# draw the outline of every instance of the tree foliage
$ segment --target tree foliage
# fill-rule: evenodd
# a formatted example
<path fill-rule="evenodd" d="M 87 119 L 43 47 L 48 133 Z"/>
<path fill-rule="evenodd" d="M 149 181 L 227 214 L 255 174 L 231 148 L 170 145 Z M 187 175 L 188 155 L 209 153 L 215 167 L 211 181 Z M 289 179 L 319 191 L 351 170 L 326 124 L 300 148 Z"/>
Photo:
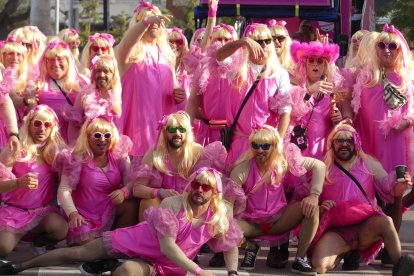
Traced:
<path fill-rule="evenodd" d="M 412 21 L 412 17 L 414 14 L 414 1 L 410 0 L 398 0 L 393 3 L 392 7 L 391 16 L 391 23 L 397 27 L 404 35 L 408 43 L 413 47 L 414 37 L 414 25 Z"/>

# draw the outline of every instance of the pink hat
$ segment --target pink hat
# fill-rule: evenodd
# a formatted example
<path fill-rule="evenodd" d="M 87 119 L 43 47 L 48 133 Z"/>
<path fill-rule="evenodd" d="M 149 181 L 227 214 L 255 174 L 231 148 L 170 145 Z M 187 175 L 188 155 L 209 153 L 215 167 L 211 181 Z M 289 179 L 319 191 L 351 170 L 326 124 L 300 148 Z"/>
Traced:
<path fill-rule="evenodd" d="M 329 64 L 333 64 L 339 56 L 339 46 L 336 44 L 323 44 L 319 42 L 301 43 L 294 40 L 290 47 L 290 51 L 292 58 L 296 64 L 304 60 L 309 56 L 323 57 L 327 60 Z"/>

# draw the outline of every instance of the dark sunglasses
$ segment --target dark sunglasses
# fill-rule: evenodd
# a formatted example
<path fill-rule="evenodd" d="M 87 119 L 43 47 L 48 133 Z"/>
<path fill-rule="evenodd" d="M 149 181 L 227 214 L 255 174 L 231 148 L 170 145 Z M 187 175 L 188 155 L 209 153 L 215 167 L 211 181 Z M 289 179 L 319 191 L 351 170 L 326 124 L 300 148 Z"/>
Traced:
<path fill-rule="evenodd" d="M 22 41 L 22 45 L 26 47 L 26 49 L 28 49 L 32 47 L 32 43 L 23 43 Z"/>
<path fill-rule="evenodd" d="M 223 37 L 219 37 L 215 39 L 215 41 L 224 42 L 228 42 L 232 40 L 231 38 Z"/>
<path fill-rule="evenodd" d="M 338 139 L 334 139 L 334 143 L 338 145 L 343 145 L 341 144 L 345 143 L 349 145 L 353 145 L 354 143 L 354 139 L 352 138 L 347 139 L 343 138 L 336 138 Z"/>
<path fill-rule="evenodd" d="M 33 126 L 37 128 L 41 128 L 43 125 L 45 129 L 47 129 L 51 127 L 52 127 L 53 124 L 50 122 L 43 122 L 39 120 L 34 120 L 33 122 Z"/>
<path fill-rule="evenodd" d="M 308 63 L 313 64 L 318 63 L 316 64 L 320 65 L 324 63 L 324 58 L 320 57 L 318 58 L 310 57 L 307 59 Z"/>
<path fill-rule="evenodd" d="M 97 51 L 101 50 L 101 52 L 107 52 L 109 49 L 109 47 L 92 46 L 91 46 L 91 49 L 95 52 L 99 52 Z"/>
<path fill-rule="evenodd" d="M 179 45 L 180 46 L 184 44 L 184 41 L 182 39 L 174 40 L 170 39 L 169 42 L 171 44 Z"/>
<path fill-rule="evenodd" d="M 105 140 L 107 140 L 111 138 L 112 136 L 113 135 L 109 132 L 105 133 L 96 132 L 93 134 L 93 138 L 95 138 L 97 140 L 101 139 L 103 136 Z"/>
<path fill-rule="evenodd" d="M 211 190 L 212 190 L 212 186 L 211 186 L 207 184 L 201 184 L 196 181 L 193 181 L 191 184 L 191 186 L 193 190 L 198 190 L 201 186 L 201 188 L 203 192 L 207 192 Z"/>
<path fill-rule="evenodd" d="M 176 133 L 177 129 L 180 133 L 184 133 L 186 132 L 186 128 L 182 126 L 173 127 L 169 126 L 166 129 L 168 133 L 172 133 L 170 134 Z"/>
<path fill-rule="evenodd" d="M 267 46 L 268 45 L 272 42 L 272 39 L 257 39 L 259 40 L 254 40 L 260 45 L 262 45 L 264 42 Z"/>
<path fill-rule="evenodd" d="M 284 36 L 272 36 L 272 38 L 274 42 L 278 41 L 279 43 L 283 43 L 285 41 L 286 37 Z"/>
<path fill-rule="evenodd" d="M 378 42 L 377 45 L 378 48 L 382 50 L 385 50 L 386 48 L 390 50 L 391 51 L 395 51 L 398 47 L 398 45 L 396 43 L 392 42 L 390 43 Z"/>
<path fill-rule="evenodd" d="M 261 149 L 265 151 L 269 150 L 272 145 L 272 144 L 267 143 L 263 144 L 258 144 L 254 142 L 252 142 L 251 145 L 254 150 L 260 150 L 258 149 L 263 148 Z"/>

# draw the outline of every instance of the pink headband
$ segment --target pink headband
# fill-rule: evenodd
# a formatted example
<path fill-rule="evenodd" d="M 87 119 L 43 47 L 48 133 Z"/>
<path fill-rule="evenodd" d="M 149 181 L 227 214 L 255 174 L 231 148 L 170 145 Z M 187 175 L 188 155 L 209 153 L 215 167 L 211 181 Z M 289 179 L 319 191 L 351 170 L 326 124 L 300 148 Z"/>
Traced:
<path fill-rule="evenodd" d="M 107 121 L 108 122 L 113 124 L 113 117 L 109 115 L 105 114 L 94 114 L 94 115 L 88 118 L 88 125 L 92 123 L 94 121 L 99 118 L 99 119 L 103 119 Z"/>
<path fill-rule="evenodd" d="M 77 30 L 72 28 L 73 29 L 68 30 L 71 32 L 75 35 L 78 35 L 78 31 Z"/>
<path fill-rule="evenodd" d="M 56 125 L 59 123 L 59 120 L 56 114 L 53 109 L 46 105 L 41 104 L 39 105 L 38 105 L 29 112 L 29 115 L 32 116 L 37 111 L 43 110 L 47 110 L 53 115 Z"/>
<path fill-rule="evenodd" d="M 216 187 L 217 193 L 222 193 L 222 188 L 221 173 L 216 170 L 213 168 L 201 167 L 203 168 L 199 168 L 196 172 L 191 175 L 189 182 L 184 190 L 188 193 L 191 189 L 191 184 L 197 177 L 197 176 L 206 171 L 213 173 L 216 183 Z"/>
<path fill-rule="evenodd" d="M 360 151 L 362 147 L 362 143 L 358 132 L 347 128 L 338 128 L 340 129 L 336 130 L 332 137 L 334 137 L 340 132 L 347 132 L 351 134 L 352 134 L 354 140 L 355 150 Z"/>
<path fill-rule="evenodd" d="M 402 45 L 401 46 L 403 54 L 403 63 L 404 67 L 406 67 L 409 50 L 410 49 L 406 40 L 400 31 L 392 25 L 385 24 L 383 28 L 383 31 L 388 33 L 392 33 L 396 35 L 400 40 Z"/>
<path fill-rule="evenodd" d="M 7 38 L 5 42 L 7 43 L 8 42 L 12 42 L 17 43 L 21 45 L 23 45 L 21 41 L 16 38 L 14 34 L 11 35 Z"/>
<path fill-rule="evenodd" d="M 243 32 L 243 37 L 251 36 L 255 30 L 256 28 L 260 26 L 268 28 L 267 27 L 267 25 L 259 23 L 253 23 L 249 25 L 245 28 L 244 34 Z"/>
<path fill-rule="evenodd" d="M 272 19 L 268 21 L 267 26 L 270 28 L 277 25 L 277 26 L 281 26 L 285 30 L 288 35 L 289 33 L 285 26 L 287 25 L 287 22 L 283 20 L 276 21 L 275 19 Z"/>
<path fill-rule="evenodd" d="M 114 37 L 110 34 L 104 33 L 95 33 L 94 35 L 90 35 L 88 38 L 89 42 L 93 43 L 94 42 L 96 38 L 101 37 L 99 38 L 103 38 L 107 40 L 111 47 L 114 45 L 115 41 Z"/>
<path fill-rule="evenodd" d="M 215 26 L 214 26 L 212 31 L 213 33 L 217 31 L 221 28 L 223 28 L 227 30 L 231 35 L 234 35 L 236 33 L 233 27 L 226 24 L 221 23 L 219 24 Z"/>
<path fill-rule="evenodd" d="M 154 9 L 154 6 L 148 2 L 142 0 L 137 6 L 134 10 L 134 13 L 138 13 L 144 8 L 145 8 L 151 11 L 152 10 Z"/>

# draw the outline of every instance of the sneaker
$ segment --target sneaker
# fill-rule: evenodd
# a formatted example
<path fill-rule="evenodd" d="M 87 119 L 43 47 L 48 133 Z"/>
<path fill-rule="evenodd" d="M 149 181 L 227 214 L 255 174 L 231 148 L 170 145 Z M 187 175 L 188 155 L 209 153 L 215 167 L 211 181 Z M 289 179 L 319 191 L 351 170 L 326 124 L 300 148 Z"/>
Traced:
<path fill-rule="evenodd" d="M 315 275 L 317 274 L 313 269 L 308 263 L 306 259 L 304 258 L 297 257 L 295 261 L 292 264 L 291 271 L 302 275 Z"/>
<path fill-rule="evenodd" d="M 405 256 L 402 256 L 398 262 L 394 266 L 392 270 L 392 276 L 406 276 L 411 275 L 414 271 L 414 256 L 410 254 L 409 254 Z"/>
<path fill-rule="evenodd" d="M 248 270 L 253 270 L 255 267 L 257 256 L 258 255 L 260 250 L 260 246 L 256 245 L 257 246 L 253 249 L 246 249 L 244 258 L 242 263 L 240 266 L 241 269 Z"/>
<path fill-rule="evenodd" d="M 282 246 L 280 248 L 274 247 L 270 247 L 266 262 L 266 266 L 279 269 L 285 268 L 288 262 L 289 254 L 288 247 Z"/>
<path fill-rule="evenodd" d="M 385 248 L 382 250 L 381 259 L 381 263 L 383 267 L 388 268 L 392 268 L 394 266 L 392 262 L 386 249 Z"/>
<path fill-rule="evenodd" d="M 218 252 L 220 253 L 215 253 L 211 259 L 210 258 L 209 265 L 210 267 L 214 267 L 216 268 L 220 267 L 224 267 L 225 265 L 224 255 L 223 252 Z"/>
<path fill-rule="evenodd" d="M 353 250 L 346 254 L 343 260 L 342 269 L 342 270 L 347 271 L 358 270 L 360 265 L 360 255 L 358 251 L 357 250 Z"/>
<path fill-rule="evenodd" d="M 100 275 L 105 272 L 110 271 L 119 263 L 118 260 L 114 259 L 110 259 L 106 260 L 102 260 L 91 262 L 87 262 L 82 264 L 79 269 L 80 269 L 82 275 L 90 276 L 95 275 Z"/>
<path fill-rule="evenodd" d="M 0 264 L 0 275 L 13 275 L 18 274 L 18 272 L 15 264 L 14 264 L 10 262 L 2 261 Z"/>

